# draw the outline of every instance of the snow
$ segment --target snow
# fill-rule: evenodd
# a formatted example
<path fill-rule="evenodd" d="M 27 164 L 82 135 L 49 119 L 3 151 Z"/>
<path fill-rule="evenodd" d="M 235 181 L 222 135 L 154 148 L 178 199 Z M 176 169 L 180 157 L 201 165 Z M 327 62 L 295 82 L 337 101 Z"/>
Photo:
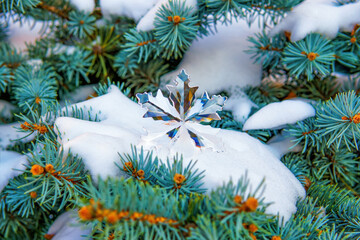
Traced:
<path fill-rule="evenodd" d="M 315 116 L 315 110 L 312 105 L 303 101 L 299 100 L 286 100 L 279 102 L 271 103 L 262 108 L 251 116 L 245 123 L 243 129 L 245 131 L 249 130 L 262 129 L 273 129 L 280 128 L 287 124 L 293 124 L 297 122 L 305 119 L 309 117 Z"/>
<path fill-rule="evenodd" d="M 122 16 L 126 16 L 132 18 L 136 21 L 137 21 L 151 9 L 159 0 L 116 0 L 118 1 L 110 0 L 101 0 L 100 5 L 102 12 L 105 17 L 112 15 Z"/>
<path fill-rule="evenodd" d="M 30 133 L 26 132 L 20 132 L 15 128 L 20 128 L 20 123 L 12 123 L 8 124 L 4 124 L 0 125 L 0 149 L 5 149 L 7 146 L 15 144 L 15 140 L 19 139 L 19 141 L 24 142 L 28 142 L 34 139 L 35 133 L 31 134 L 32 135 L 26 136 Z"/>
<path fill-rule="evenodd" d="M 95 6 L 95 1 L 93 0 L 70 0 L 70 3 L 76 7 L 79 10 L 83 11 L 87 13 L 91 13 L 94 10 Z"/>
<path fill-rule="evenodd" d="M 74 90 L 74 91 L 67 94 L 66 95 L 61 103 L 63 106 L 64 102 L 69 102 L 74 103 L 86 100 L 86 99 L 90 98 L 90 95 L 94 95 L 95 91 L 94 92 L 94 87 L 97 87 L 97 84 L 89 84 L 91 85 L 86 85 L 80 86 Z"/>
<path fill-rule="evenodd" d="M 137 29 L 140 31 L 149 31 L 153 29 L 154 29 L 154 20 L 156 16 L 157 11 L 159 10 L 161 6 L 168 3 L 168 0 L 161 0 L 157 2 L 155 6 L 148 11 L 140 20 L 137 25 Z M 193 10 L 197 10 L 197 0 L 186 0 L 185 3 L 186 6 L 192 8 Z"/>
<path fill-rule="evenodd" d="M 118 154 L 131 153 L 130 145 L 133 144 L 138 147 L 143 146 L 145 150 L 153 150 L 163 161 L 168 157 L 174 156 L 177 152 L 183 154 L 185 165 L 192 160 L 198 160 L 196 167 L 205 171 L 204 186 L 211 190 L 230 180 L 237 181 L 247 170 L 253 189 L 265 178 L 266 186 L 264 194 L 266 201 L 274 203 L 267 209 L 268 213 L 279 214 L 287 220 L 296 210 L 296 200 L 305 196 L 305 191 L 298 180 L 263 143 L 245 133 L 234 131 L 218 129 L 200 125 L 198 129 L 199 134 L 207 133 L 206 137 L 210 142 L 219 145 L 219 149 L 207 148 L 197 148 L 192 140 L 188 135 L 181 133 L 175 141 L 170 141 L 165 134 L 168 129 L 168 124 L 161 121 L 155 121 L 150 118 L 142 118 L 146 110 L 122 94 L 116 87 L 112 86 L 109 93 L 75 105 L 79 107 L 93 108 L 95 112 L 102 111 L 100 122 L 92 122 L 66 117 L 60 117 L 54 122 L 62 135 L 62 143 L 64 149 L 78 155 L 83 158 L 86 167 L 96 181 L 96 175 L 104 176 L 120 176 L 114 161 L 121 165 Z M 198 123 L 191 123 L 193 127 Z"/>
<path fill-rule="evenodd" d="M 7 185 L 9 180 L 23 172 L 15 170 L 13 169 L 24 170 L 25 170 L 25 166 L 23 165 L 27 163 L 27 156 L 11 151 L 1 151 L 0 149 L 0 193 L 6 185 Z"/>
<path fill-rule="evenodd" d="M 16 106 L 7 101 L 0 99 L 0 116 L 2 116 L 4 118 L 11 118 L 13 113 L 13 111 L 17 110 L 16 109 Z"/>
<path fill-rule="evenodd" d="M 284 134 L 283 132 L 280 134 L 276 135 L 269 140 L 266 144 L 266 145 L 270 147 L 269 149 L 277 158 L 281 158 L 284 155 L 290 152 L 299 152 L 302 150 L 302 146 L 298 145 L 294 146 L 294 142 L 295 138 L 290 136 L 289 134 Z"/>
<path fill-rule="evenodd" d="M 307 0 L 296 6 L 272 31 L 271 34 L 274 35 L 285 30 L 291 32 L 291 41 L 297 41 L 303 39 L 308 34 L 314 32 L 320 33 L 332 38 L 336 36 L 338 31 L 342 29 L 352 29 L 354 25 L 360 22 L 360 2 L 338 6 L 335 5 L 333 0 Z"/>
<path fill-rule="evenodd" d="M 240 122 L 244 123 L 245 121 L 248 117 L 250 113 L 252 108 L 258 108 L 258 106 L 249 99 L 249 98 L 244 92 L 240 91 L 237 91 L 232 93 L 232 94 L 226 102 L 225 107 L 224 105 L 224 110 L 228 110 L 232 112 L 234 119 Z"/>
<path fill-rule="evenodd" d="M 90 227 L 80 223 L 77 219 L 77 211 L 73 210 L 72 210 L 59 215 L 49 229 L 47 233 L 47 234 L 51 235 L 55 235 L 50 239 L 55 240 L 68 240 L 89 239 L 84 237 L 85 235 L 89 236 L 91 233 L 91 229 Z"/>
<path fill-rule="evenodd" d="M 233 24 L 227 26 L 221 25 L 217 26 L 218 31 L 216 34 L 195 40 L 185 54 L 181 62 L 175 71 L 169 73 L 162 77 L 162 81 L 166 81 L 174 79 L 181 69 L 186 69 L 187 73 L 191 76 L 191 81 L 193 85 L 199 86 L 200 92 L 205 90 L 211 93 L 216 93 L 224 90 L 228 90 L 234 86 L 243 87 L 247 85 L 256 85 L 260 84 L 262 68 L 260 64 L 254 64 L 250 54 L 243 52 L 249 48 L 250 44 L 247 40 L 248 36 L 261 31 L 256 23 L 252 24 L 250 29 L 245 20 L 239 20 L 237 23 L 234 19 Z"/>
<path fill-rule="evenodd" d="M 41 37 L 41 33 L 43 25 L 44 24 L 40 21 L 39 21 L 35 24 L 34 20 L 31 18 L 27 18 L 25 22 L 24 20 L 21 25 L 20 22 L 16 22 L 10 21 L 9 24 L 9 30 L 8 34 L 9 36 L 8 41 L 17 49 L 24 51 L 26 50 L 26 43 L 30 44 L 35 42 L 35 40 Z"/>

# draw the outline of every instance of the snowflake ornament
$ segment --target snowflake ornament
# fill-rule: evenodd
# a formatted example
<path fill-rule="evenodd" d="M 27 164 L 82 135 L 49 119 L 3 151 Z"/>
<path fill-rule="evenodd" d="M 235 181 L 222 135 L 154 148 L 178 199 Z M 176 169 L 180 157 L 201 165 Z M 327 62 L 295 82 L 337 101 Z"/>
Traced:
<path fill-rule="evenodd" d="M 205 137 L 199 135 L 199 130 L 197 125 L 202 122 L 208 122 L 221 119 L 217 112 L 217 111 L 221 111 L 226 100 L 226 97 L 212 95 L 211 100 L 206 91 L 199 100 L 195 98 L 195 93 L 199 87 L 189 87 L 190 78 L 183 69 L 175 81 L 175 85 L 167 85 L 167 89 L 169 90 L 169 99 L 165 98 L 159 89 L 156 97 L 153 97 L 151 93 L 136 94 L 138 101 L 142 106 L 147 108 L 148 110 L 143 117 L 166 122 L 166 125 L 171 127 L 166 133 L 169 138 L 175 141 L 179 137 L 180 133 L 185 131 L 179 131 L 182 129 L 186 129 L 186 131 L 193 140 L 198 148 L 205 146 Z"/>

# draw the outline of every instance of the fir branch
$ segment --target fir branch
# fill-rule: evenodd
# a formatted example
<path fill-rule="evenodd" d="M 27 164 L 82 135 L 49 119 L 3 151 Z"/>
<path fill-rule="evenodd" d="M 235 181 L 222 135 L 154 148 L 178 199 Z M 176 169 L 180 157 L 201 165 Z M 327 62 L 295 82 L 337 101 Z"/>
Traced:
<path fill-rule="evenodd" d="M 47 11 L 58 16 L 59 17 L 64 19 L 69 20 L 68 10 L 67 8 L 61 9 L 59 9 L 54 6 L 48 5 L 43 1 L 40 2 L 40 3 L 36 5 L 36 8 L 42 9 Z"/>

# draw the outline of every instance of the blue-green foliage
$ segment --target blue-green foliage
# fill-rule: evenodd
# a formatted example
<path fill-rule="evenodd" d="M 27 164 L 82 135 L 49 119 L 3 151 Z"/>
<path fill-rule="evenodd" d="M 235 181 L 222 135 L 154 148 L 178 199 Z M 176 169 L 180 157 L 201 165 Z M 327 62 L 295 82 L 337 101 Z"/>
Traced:
<path fill-rule="evenodd" d="M 299 78 L 300 74 L 305 74 L 309 81 L 313 79 L 315 73 L 320 73 L 323 75 L 328 75 L 331 71 L 332 64 L 335 59 L 334 54 L 335 56 L 334 48 L 329 41 L 318 34 L 311 34 L 307 35 L 305 39 L 289 44 L 284 50 L 284 57 L 283 61 L 286 66 L 290 71 L 290 73 L 296 75 L 294 76 Z"/>
<path fill-rule="evenodd" d="M 12 10 L 18 11 L 24 13 L 28 8 L 35 7 L 41 1 L 37 0 L 4 0 L 2 1 L 1 2 L 1 12 L 5 12 L 3 13 L 9 12 Z"/>
<path fill-rule="evenodd" d="M 70 199 L 74 202 L 78 201 L 80 197 L 86 196 L 84 185 L 87 180 L 87 172 L 84 168 L 84 164 L 82 163 L 81 159 L 70 154 L 66 154 L 60 149 L 60 145 L 51 141 L 51 140 L 46 139 L 42 142 L 38 141 L 38 145 L 34 145 L 34 149 L 38 149 L 37 152 L 32 152 L 29 161 L 28 169 L 24 172 L 28 175 L 26 178 L 26 182 L 19 186 L 19 188 L 26 188 L 25 194 L 28 194 L 33 191 L 37 192 L 37 198 L 35 198 L 35 202 L 51 210 L 55 210 L 59 211 L 64 208 L 70 205 Z M 32 175 L 31 170 L 35 164 L 44 168 L 43 174 L 36 175 Z M 53 171 L 48 171 L 46 167 L 51 163 Z M 63 164 L 64 160 L 67 164 Z"/>
<path fill-rule="evenodd" d="M 94 87 L 94 91 L 95 91 L 97 96 L 100 96 L 108 93 L 109 88 L 113 85 L 117 87 L 123 94 L 129 97 L 130 97 L 130 88 L 125 88 L 124 83 L 116 82 L 116 83 L 109 80 L 111 79 L 108 78 L 106 83 L 98 83 L 100 84 L 96 87 Z M 132 100 L 135 100 L 135 98 L 131 97 Z"/>
<path fill-rule="evenodd" d="M 360 136 L 360 124 L 359 126 L 360 118 L 360 98 L 356 95 L 354 91 L 337 94 L 335 98 L 327 101 L 317 108 L 316 125 L 319 129 L 318 133 L 322 136 L 327 137 L 327 145 L 335 144 L 338 149 L 341 144 L 345 144 L 349 149 L 354 148 L 358 149 L 358 143 Z"/>
<path fill-rule="evenodd" d="M 183 52 L 189 47 L 191 43 L 196 37 L 199 26 L 197 25 L 198 19 L 194 13 L 192 8 L 187 7 L 183 1 L 182 3 L 178 0 L 169 1 L 167 5 L 162 5 L 157 13 L 154 21 L 155 29 L 155 35 L 159 45 L 165 50 L 162 55 L 164 57 L 168 59 L 172 57 L 176 59 L 182 56 Z"/>
<path fill-rule="evenodd" d="M 164 163 L 156 157 L 154 157 L 152 152 L 145 153 L 143 149 L 139 151 L 134 147 L 132 147 L 132 154 L 120 155 L 121 165 L 116 164 L 121 171 L 134 178 L 143 182 L 147 182 L 153 185 L 158 185 L 172 193 L 178 198 L 181 195 L 189 195 L 193 193 L 203 193 L 206 189 L 200 187 L 203 185 L 202 179 L 204 176 L 204 171 L 200 172 L 195 167 L 196 162 L 191 161 L 185 166 L 182 157 L 176 156 L 172 159 L 167 159 L 166 163 Z M 175 177 L 181 177 L 178 179 Z"/>
<path fill-rule="evenodd" d="M 298 122 L 294 125 L 290 125 L 285 131 L 290 133 L 295 138 L 294 142 L 294 146 L 300 144 L 303 148 L 302 153 L 305 153 L 307 151 L 311 151 L 314 149 L 319 152 L 320 151 L 324 151 L 324 146 L 325 138 L 321 137 L 318 132 L 319 129 L 315 126 L 316 121 L 314 117 L 312 117 L 304 120 L 305 121 L 300 121 Z"/>
<path fill-rule="evenodd" d="M 153 151 L 145 153 L 142 147 L 138 153 L 137 147 L 131 146 L 131 151 L 132 151 L 131 155 L 129 154 L 119 154 L 122 167 L 121 165 L 115 163 L 120 170 L 124 172 L 128 175 L 136 179 L 144 182 L 148 182 L 152 184 L 156 184 L 156 179 L 153 174 L 157 171 L 158 164 L 159 166 L 159 161 L 157 157 L 153 157 Z"/>
<path fill-rule="evenodd" d="M 247 52 L 254 55 L 251 57 L 254 58 L 256 63 L 262 63 L 263 68 L 268 68 L 272 69 L 278 67 L 282 64 L 282 53 L 286 43 L 284 34 L 278 34 L 271 38 L 267 35 L 265 31 L 261 33 L 256 33 L 254 37 L 250 36 L 248 40 L 253 44 Z"/>
<path fill-rule="evenodd" d="M 76 36 L 81 39 L 88 35 L 91 35 L 95 29 L 95 26 L 94 26 L 96 19 L 95 17 L 87 14 L 83 12 L 76 12 L 74 11 L 69 14 L 69 17 L 68 26 L 70 34 L 74 34 Z"/>
<path fill-rule="evenodd" d="M 6 41 L 8 36 L 8 29 L 6 25 L 2 23 L 0 23 L 0 41 Z"/>
<path fill-rule="evenodd" d="M 123 52 L 126 54 L 119 55 L 117 58 L 121 57 L 125 59 L 120 62 L 125 62 L 129 59 L 136 59 L 138 63 L 142 61 L 147 62 L 150 56 L 157 57 L 159 54 L 159 50 L 153 31 L 147 32 L 139 32 L 135 29 L 132 29 L 124 35 L 125 40 L 126 42 L 123 47 L 124 48 Z"/>
<path fill-rule="evenodd" d="M 0 42 L 0 61 L 4 63 L 8 68 L 12 69 L 16 69 L 19 66 L 24 62 L 24 59 L 22 55 L 18 50 L 7 43 L 2 42 L 1 44 Z"/>
<path fill-rule="evenodd" d="M 306 184 L 306 179 L 305 177 L 310 175 L 309 171 L 309 167 L 306 161 L 299 156 L 291 153 L 282 157 L 281 160 L 284 164 L 295 176 L 302 184 L 304 187 Z"/>
<path fill-rule="evenodd" d="M 81 80 L 85 80 L 86 82 L 90 82 L 89 78 L 88 78 L 87 74 L 91 65 L 91 58 L 88 57 L 89 53 L 86 51 L 82 51 L 76 50 L 71 54 L 64 54 L 60 55 L 59 60 L 55 65 L 57 68 L 57 70 L 63 74 L 65 79 L 64 82 L 66 84 L 73 83 L 74 87 L 78 87 L 80 85 L 81 81 Z"/>
<path fill-rule="evenodd" d="M 143 215 L 153 215 L 156 217 L 162 217 L 182 222 L 177 218 L 181 215 L 177 213 L 180 210 L 176 208 L 177 202 L 176 198 L 172 195 L 167 194 L 166 190 L 161 188 L 155 187 L 155 188 L 150 185 L 129 180 L 109 178 L 105 180 L 99 178 L 97 185 L 91 184 L 86 186 L 89 196 L 93 199 L 95 203 L 100 203 L 103 208 L 117 211 L 118 212 L 124 212 L 128 211 L 130 216 L 135 213 L 139 213 Z M 177 228 L 170 224 L 164 223 L 156 224 L 152 224 L 147 221 L 141 221 L 136 218 L 123 218 L 115 223 L 104 225 L 103 221 L 94 220 L 93 231 L 98 239 L 107 239 L 112 232 L 119 239 L 181 239 Z M 85 205 L 86 203 L 80 205 Z"/>
<path fill-rule="evenodd" d="M 167 159 L 166 163 L 161 163 L 156 172 L 152 173 L 156 179 L 156 184 L 174 193 L 175 196 L 194 193 L 203 193 L 207 190 L 204 188 L 202 188 L 204 175 L 205 171 L 201 171 L 195 167 L 196 161 L 191 161 L 186 165 L 186 167 L 182 157 L 176 156 L 172 159 Z M 176 180 L 176 175 L 179 174 L 184 177 L 184 181 L 180 182 Z"/>
<path fill-rule="evenodd" d="M 134 75 L 136 68 L 138 68 L 138 63 L 136 55 L 129 55 L 124 51 L 120 51 L 116 56 L 115 60 L 114 67 L 118 69 L 117 72 L 118 75 L 123 78 L 128 75 Z"/>
<path fill-rule="evenodd" d="M 6 87 L 8 83 L 11 79 L 11 77 L 9 69 L 1 62 L 0 63 L 0 92 L 4 92 L 6 91 Z"/>
<path fill-rule="evenodd" d="M 14 98 L 20 107 L 25 111 L 29 111 L 29 108 L 34 109 L 41 105 L 45 105 L 53 102 L 56 100 L 57 92 L 57 87 L 56 74 L 52 67 L 47 65 L 35 66 L 26 65 L 18 68 L 15 75 L 15 80 L 13 85 L 14 89 Z"/>

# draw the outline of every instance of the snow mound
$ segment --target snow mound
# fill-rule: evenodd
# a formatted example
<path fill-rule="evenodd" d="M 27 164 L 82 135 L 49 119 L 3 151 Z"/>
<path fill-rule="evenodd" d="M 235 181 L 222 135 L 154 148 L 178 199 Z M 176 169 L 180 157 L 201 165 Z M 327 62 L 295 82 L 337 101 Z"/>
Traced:
<path fill-rule="evenodd" d="M 245 123 L 243 129 L 245 131 L 249 130 L 262 129 L 271 129 L 280 128 L 287 124 L 293 124 L 297 122 L 305 119 L 309 117 L 315 116 L 315 109 L 308 103 L 298 100 L 284 100 L 286 101 L 271 103 L 262 108 L 250 117 Z"/>
<path fill-rule="evenodd" d="M 0 151 L 0 193 L 6 185 L 7 185 L 9 180 L 16 176 L 17 176 L 23 172 L 15 170 L 13 169 L 24 170 L 25 170 L 25 166 L 23 165 L 27 163 L 27 156 L 20 154 L 16 152 L 8 151 Z"/>
<path fill-rule="evenodd" d="M 240 20 L 236 23 L 235 19 L 231 25 L 217 25 L 218 32 L 203 38 L 195 40 L 185 54 L 181 62 L 176 70 L 163 76 L 162 81 L 173 80 L 181 69 L 186 69 L 187 73 L 191 76 L 191 81 L 193 85 L 199 86 L 200 92 L 205 90 L 211 93 L 215 93 L 224 90 L 228 90 L 234 86 L 243 87 L 247 85 L 256 85 L 260 84 L 262 67 L 258 64 L 254 64 L 250 54 L 243 52 L 249 48 L 250 44 L 247 40 L 248 36 L 260 31 L 257 23 L 253 23 L 250 29 L 245 20 Z"/>
<path fill-rule="evenodd" d="M 333 0 L 306 0 L 294 8 L 271 32 L 272 36 L 280 32 L 285 31 L 291 32 L 291 41 L 297 41 L 303 39 L 308 34 L 314 32 L 326 35 L 331 38 L 335 37 L 340 29 L 352 29 L 354 25 L 360 22 L 360 2 L 348 4 L 340 6 L 336 6 Z"/>
<path fill-rule="evenodd" d="M 287 220 L 296 210 L 296 201 L 305 196 L 305 191 L 300 183 L 295 177 L 263 143 L 245 133 L 234 131 L 211 128 L 217 131 L 208 131 L 207 133 L 215 142 L 222 143 L 223 147 L 222 151 L 215 151 L 210 148 L 197 148 L 191 138 L 183 134 L 171 145 L 166 142 L 157 141 L 147 135 L 164 127 L 164 131 L 168 129 L 162 121 L 155 121 L 150 118 L 142 118 L 146 110 L 122 94 L 116 87 L 112 86 L 108 94 L 77 104 L 78 107 L 93 108 L 95 112 L 102 111 L 100 122 L 91 122 L 65 117 L 58 118 L 55 123 L 62 135 L 63 147 L 65 151 L 69 150 L 82 158 L 87 168 L 93 176 L 99 175 L 103 177 L 108 176 L 120 176 L 114 161 L 121 165 L 118 154 L 131 153 L 131 144 L 139 147 L 143 146 L 146 151 L 153 150 L 163 161 L 168 157 L 172 158 L 176 153 L 184 154 L 184 163 L 188 164 L 191 160 L 198 160 L 196 167 L 201 170 L 205 170 L 204 187 L 211 190 L 230 180 L 236 181 L 247 171 L 253 189 L 265 178 L 266 189 L 264 193 L 265 201 L 274 203 L 267 209 L 268 213 L 279 214 Z M 170 139 L 163 133 L 166 139 Z"/>

